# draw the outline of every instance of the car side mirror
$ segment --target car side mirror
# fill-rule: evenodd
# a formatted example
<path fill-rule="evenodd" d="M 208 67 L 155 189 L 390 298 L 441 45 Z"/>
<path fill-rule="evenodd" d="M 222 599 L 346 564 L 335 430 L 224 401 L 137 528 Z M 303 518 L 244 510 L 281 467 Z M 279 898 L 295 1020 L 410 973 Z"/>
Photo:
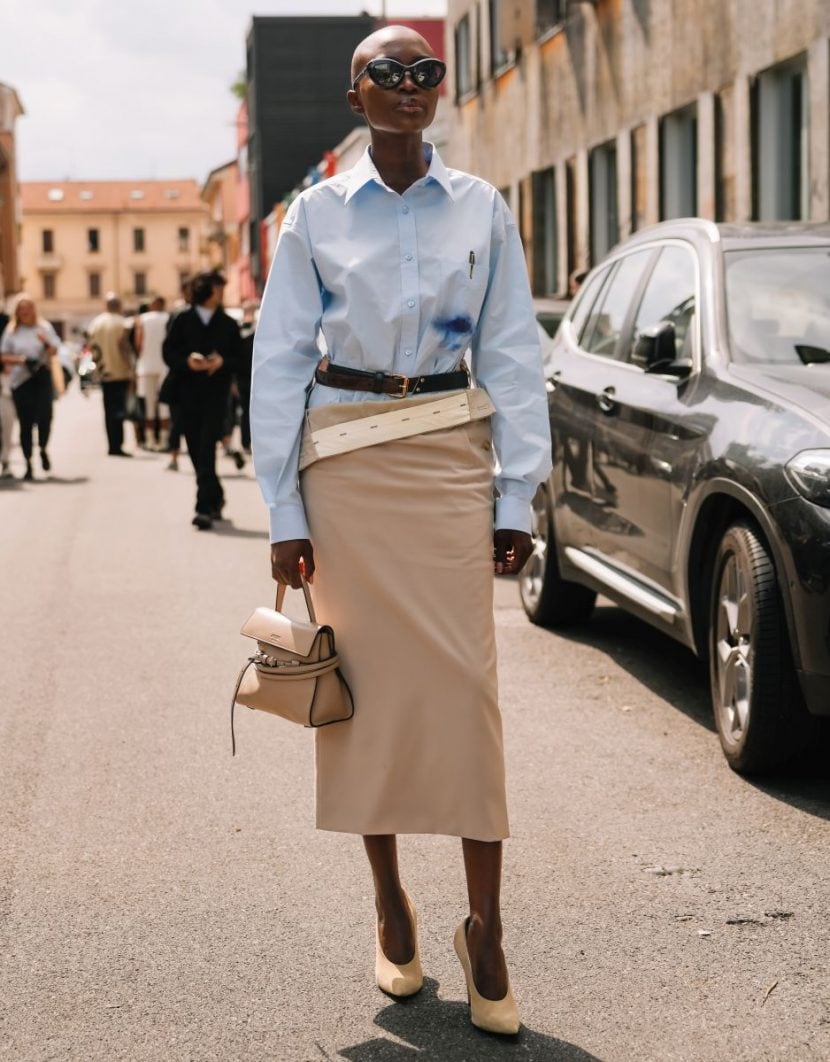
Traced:
<path fill-rule="evenodd" d="M 672 321 L 663 321 L 641 332 L 636 343 L 634 353 L 634 361 L 650 374 L 669 375 L 685 378 L 691 374 L 693 367 L 691 359 L 677 359 L 676 330 Z"/>
<path fill-rule="evenodd" d="M 674 361 L 676 354 L 676 331 L 673 323 L 669 321 L 662 321 L 646 329 L 639 335 L 635 346 L 634 357 L 635 362 L 643 367 L 647 371 L 654 371 L 654 365 Z"/>

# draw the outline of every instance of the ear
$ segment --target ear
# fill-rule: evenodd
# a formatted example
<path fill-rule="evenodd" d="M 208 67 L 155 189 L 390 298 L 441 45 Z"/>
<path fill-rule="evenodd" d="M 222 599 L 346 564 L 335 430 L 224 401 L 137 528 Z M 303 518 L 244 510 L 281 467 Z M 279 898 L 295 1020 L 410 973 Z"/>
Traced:
<path fill-rule="evenodd" d="M 363 115 L 365 112 L 359 93 L 354 89 L 350 89 L 347 93 L 347 100 L 350 108 L 354 113 Z"/>

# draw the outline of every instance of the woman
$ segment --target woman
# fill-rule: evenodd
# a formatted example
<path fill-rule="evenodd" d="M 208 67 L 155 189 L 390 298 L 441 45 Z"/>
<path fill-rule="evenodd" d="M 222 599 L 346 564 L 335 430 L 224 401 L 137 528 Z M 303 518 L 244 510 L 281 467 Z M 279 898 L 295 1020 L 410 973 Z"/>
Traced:
<path fill-rule="evenodd" d="M 251 415 L 255 469 L 271 515 L 272 571 L 276 581 L 298 587 L 302 575 L 314 576 L 318 616 L 333 625 L 356 707 L 354 719 L 316 733 L 317 828 L 362 834 L 374 878 L 377 915 L 376 981 L 392 996 L 409 996 L 422 986 L 415 911 L 399 879 L 396 844 L 397 833 L 434 833 L 461 836 L 471 910 L 454 941 L 467 980 L 473 1023 L 492 1032 L 515 1033 L 520 1027 L 501 944 L 500 890 L 502 842 L 508 835 L 501 725 L 497 699 L 492 575 L 518 573 L 531 553 L 530 500 L 550 468 L 550 439 L 539 346 L 521 244 L 505 203 L 489 184 L 446 167 L 422 135 L 433 119 L 444 69 L 425 40 L 409 28 L 390 26 L 368 37 L 354 53 L 349 104 L 371 127 L 371 148 L 352 170 L 304 191 L 287 212 L 265 294 L 255 341 Z M 493 444 L 500 464 L 494 532 L 490 412 Z M 471 391 L 463 362 L 468 351 L 479 390 Z M 317 332 L 321 330 L 330 355 L 320 362 Z M 422 424 L 438 409 L 442 428 Z M 442 420 L 449 409 L 462 411 L 453 425 Z"/>
<path fill-rule="evenodd" d="M 50 360 L 57 355 L 60 340 L 51 324 L 38 317 L 34 300 L 29 296 L 21 293 L 16 300 L 11 320 L 0 341 L 0 356 L 4 369 L 10 369 L 9 384 L 20 427 L 20 441 L 26 463 L 25 481 L 32 481 L 34 477 L 32 461 L 33 447 L 33 430 L 36 426 L 42 467 L 46 473 L 52 466 L 47 451 L 52 421 L 53 387 Z"/>

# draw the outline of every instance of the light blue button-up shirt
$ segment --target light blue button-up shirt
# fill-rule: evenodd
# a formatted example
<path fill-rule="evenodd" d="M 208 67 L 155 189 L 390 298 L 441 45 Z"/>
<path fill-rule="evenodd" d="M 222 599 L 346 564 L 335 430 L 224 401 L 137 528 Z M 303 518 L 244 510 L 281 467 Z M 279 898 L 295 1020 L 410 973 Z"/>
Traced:
<path fill-rule="evenodd" d="M 479 178 L 446 168 L 432 146 L 427 144 L 428 174 L 400 195 L 384 185 L 368 150 L 354 168 L 304 191 L 291 205 L 282 226 L 263 299 L 255 340 L 251 401 L 251 427 L 256 475 L 270 512 L 271 542 L 310 538 L 298 482 L 298 459 L 305 408 L 334 403 L 396 398 L 315 385 L 307 392 L 320 356 L 320 332 L 332 362 L 352 368 L 413 376 L 454 371 L 466 356 L 476 383 L 487 391 L 495 407 L 492 423 L 497 464 L 496 528 L 530 530 L 530 500 L 551 469 L 550 432 L 538 334 L 521 243 L 508 208 L 496 190 Z"/>

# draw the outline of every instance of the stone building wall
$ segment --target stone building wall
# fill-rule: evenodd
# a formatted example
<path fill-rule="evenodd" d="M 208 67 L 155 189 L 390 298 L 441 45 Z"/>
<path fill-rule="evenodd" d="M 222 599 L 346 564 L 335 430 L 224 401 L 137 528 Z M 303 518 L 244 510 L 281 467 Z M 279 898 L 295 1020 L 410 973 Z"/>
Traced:
<path fill-rule="evenodd" d="M 568 271 L 589 265 L 611 236 L 622 239 L 635 229 L 675 214 L 678 205 L 694 205 L 688 212 L 719 220 L 743 221 L 776 213 L 820 221 L 830 218 L 828 187 L 830 176 L 830 2 L 822 0 L 563 0 L 557 5 L 531 0 L 516 0 L 522 9 L 533 4 L 539 17 L 556 8 L 560 20 L 520 39 L 499 41 L 508 54 L 494 72 L 490 53 L 494 10 L 514 0 L 449 0 L 447 24 L 450 81 L 454 86 L 459 22 L 466 16 L 472 68 L 471 87 L 458 98 L 447 152 L 449 164 L 480 174 L 505 192 L 521 224 L 537 294 L 553 294 L 541 276 L 539 227 L 553 209 L 556 246 L 555 291 L 563 292 Z M 609 208 L 602 193 L 605 162 L 591 151 L 602 144 L 612 161 L 613 201 Z M 801 157 L 785 110 L 802 107 L 805 125 Z M 791 165 L 791 172 L 758 178 L 765 167 Z M 782 129 L 768 116 L 780 109 Z M 775 66 L 794 59 L 793 70 Z"/>

